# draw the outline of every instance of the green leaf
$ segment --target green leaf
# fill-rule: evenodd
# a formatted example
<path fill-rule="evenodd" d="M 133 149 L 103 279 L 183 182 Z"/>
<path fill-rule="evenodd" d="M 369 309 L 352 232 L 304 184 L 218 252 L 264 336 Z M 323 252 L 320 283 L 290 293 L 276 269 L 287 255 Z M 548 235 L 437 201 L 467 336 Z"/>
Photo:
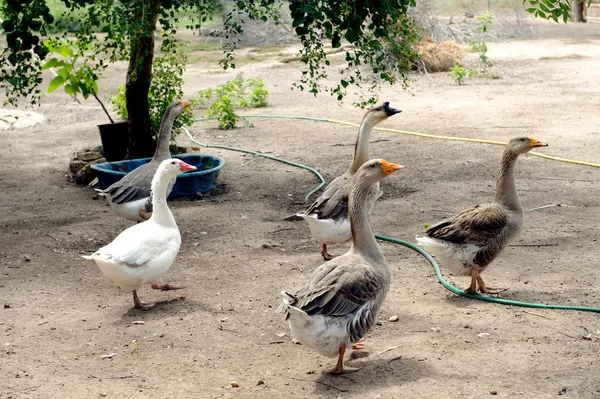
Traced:
<path fill-rule="evenodd" d="M 70 74 L 68 69 L 63 67 L 57 71 L 58 76 L 62 77 L 64 80 L 68 79 Z"/>
<path fill-rule="evenodd" d="M 55 52 L 57 52 L 65 58 L 68 56 L 69 56 L 70 50 L 68 46 L 64 44 L 63 44 L 56 49 Z"/>
<path fill-rule="evenodd" d="M 63 84 L 64 80 L 63 77 L 59 76 L 55 76 L 51 81 L 48 86 L 48 92 L 50 93 L 54 91 Z"/>
<path fill-rule="evenodd" d="M 49 60 L 42 66 L 42 70 L 46 70 L 50 68 L 54 68 L 62 65 L 63 62 L 58 60 L 57 58 L 53 58 Z"/>
<path fill-rule="evenodd" d="M 542 18 L 547 19 L 548 19 L 548 18 L 544 12 L 540 10 L 538 10 L 538 13 Z"/>
<path fill-rule="evenodd" d="M 68 84 L 64 86 L 64 89 L 65 93 L 71 96 L 75 96 L 77 93 L 77 87 L 72 84 Z"/>
<path fill-rule="evenodd" d="M 529 13 L 534 13 L 536 10 L 536 8 L 527 8 L 525 11 Z"/>

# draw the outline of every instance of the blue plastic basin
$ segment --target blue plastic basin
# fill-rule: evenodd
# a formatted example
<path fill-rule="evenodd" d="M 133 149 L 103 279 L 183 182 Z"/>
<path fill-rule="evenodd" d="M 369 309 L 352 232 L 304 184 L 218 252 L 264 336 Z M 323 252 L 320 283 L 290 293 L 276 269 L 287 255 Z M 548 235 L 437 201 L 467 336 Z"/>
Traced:
<path fill-rule="evenodd" d="M 169 198 L 192 196 L 197 193 L 205 193 L 215 188 L 220 169 L 225 165 L 225 161 L 221 158 L 217 156 L 196 154 L 175 155 L 174 157 L 182 160 L 187 163 L 197 167 L 197 171 L 185 173 L 177 177 L 175 184 Z M 118 181 L 128 173 L 140 166 L 149 162 L 152 158 L 137 159 L 97 164 L 91 166 L 98 178 L 99 188 L 104 189 Z"/>

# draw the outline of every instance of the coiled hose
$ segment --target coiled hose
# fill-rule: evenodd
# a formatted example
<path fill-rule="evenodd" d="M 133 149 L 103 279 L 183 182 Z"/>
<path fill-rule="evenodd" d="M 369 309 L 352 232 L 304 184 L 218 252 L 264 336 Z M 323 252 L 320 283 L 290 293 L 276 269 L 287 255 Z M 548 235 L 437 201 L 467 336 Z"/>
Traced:
<path fill-rule="evenodd" d="M 417 252 L 426 258 L 433 268 L 440 284 L 445 288 L 455 294 L 486 302 L 530 308 L 551 309 L 582 311 L 600 313 L 600 308 L 593 307 L 535 303 L 512 300 L 466 293 L 447 282 L 444 278 L 435 259 L 427 252 L 412 243 L 394 238 L 375 234 L 376 239 L 402 245 Z M 314 168 L 295 162 L 255 151 L 223 145 L 203 143 L 195 139 L 187 128 L 182 128 L 191 141 L 201 146 L 209 148 L 215 148 L 246 153 L 280 162 L 312 172 L 320 180 L 320 184 L 306 195 L 305 200 L 307 200 L 325 185 L 325 181 L 321 174 Z M 375 130 L 428 138 L 470 142 L 483 144 L 504 145 L 507 143 L 494 141 L 434 135 L 384 128 L 375 128 Z M 288 119 L 307 120 L 340 124 L 356 127 L 360 126 L 350 122 L 303 116 L 269 115 L 247 115 L 242 118 L 267 118 Z M 600 164 L 589 162 L 555 157 L 535 152 L 529 152 L 533 155 L 551 160 L 600 168 Z M 198 122 L 216 118 L 198 118 L 193 121 Z M 547 205 L 529 210 L 534 210 L 546 208 L 555 205 Z"/>

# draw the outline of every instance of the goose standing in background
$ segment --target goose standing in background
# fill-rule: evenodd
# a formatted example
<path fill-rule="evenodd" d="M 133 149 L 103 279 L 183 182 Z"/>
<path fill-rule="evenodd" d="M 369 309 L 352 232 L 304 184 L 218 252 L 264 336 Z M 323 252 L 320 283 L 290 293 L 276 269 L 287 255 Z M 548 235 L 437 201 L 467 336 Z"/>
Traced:
<path fill-rule="evenodd" d="M 164 291 L 183 288 L 167 284 L 161 284 L 160 279 L 167 273 L 179 250 L 181 242 L 180 232 L 167 203 L 167 194 L 169 183 L 178 175 L 197 168 L 178 159 L 167 159 L 160 163 L 151 183 L 153 213 L 148 220 L 134 225 L 123 231 L 110 243 L 89 256 L 82 256 L 86 259 L 94 260 L 101 270 L 104 276 L 123 289 L 132 291 L 135 308 L 150 308 L 154 303 L 141 301 L 136 292 L 142 285 L 151 284 L 152 288 Z"/>
<path fill-rule="evenodd" d="M 426 236 L 416 238 L 418 244 L 439 259 L 441 264 L 445 265 L 458 275 L 471 276 L 471 284 L 465 291 L 471 294 L 477 294 L 477 287 L 481 293 L 499 293 L 505 289 L 496 289 L 486 286 L 480 275 L 487 267 L 518 234 L 521 230 L 523 225 L 523 208 L 520 200 L 515 181 L 515 167 L 518 156 L 538 147 L 544 147 L 548 145 L 532 138 L 518 137 L 511 140 L 506 146 L 502 158 L 497 183 L 495 200 L 491 203 L 479 205 L 461 212 L 449 219 L 430 227 L 426 231 Z"/>
<path fill-rule="evenodd" d="M 385 177 L 401 169 L 401 165 L 392 164 L 382 160 L 374 159 L 365 163 L 356 173 L 349 199 L 349 216 L 351 228 L 352 246 L 348 252 L 322 265 L 314 271 L 310 283 L 294 294 L 282 290 L 283 300 L 282 307 L 294 338 L 304 345 L 328 357 L 338 356 L 337 366 L 327 371 L 332 374 L 340 374 L 359 370 L 343 366 L 344 353 L 347 347 L 363 339 L 374 323 L 379 309 L 384 300 L 389 288 L 390 278 L 387 262 L 373 235 L 369 221 L 369 193 L 371 187 Z"/>
<path fill-rule="evenodd" d="M 384 102 L 382 105 L 369 109 L 363 117 L 356 142 L 354 156 L 349 168 L 344 174 L 331 181 L 322 194 L 303 212 L 287 217 L 283 220 L 296 220 L 303 219 L 307 221 L 313 238 L 322 244 L 321 254 L 326 261 L 334 258 L 327 252 L 327 244 L 344 243 L 351 239 L 350 223 L 348 215 L 348 199 L 353 183 L 353 178 L 359 168 L 370 159 L 369 146 L 370 136 L 373 126 L 402 111 L 390 107 L 388 102 Z M 382 193 L 378 181 L 371 186 L 368 193 L 366 206 L 369 214 Z"/>
<path fill-rule="evenodd" d="M 161 162 L 170 158 L 169 146 L 173 124 L 176 118 L 192 102 L 176 100 L 169 105 L 163 115 L 157 141 L 157 146 L 153 157 L 150 162 L 139 167 L 127 174 L 122 179 L 103 190 L 97 189 L 98 195 L 107 199 L 112 210 L 119 216 L 132 221 L 141 222 L 148 219 L 152 211 L 151 196 L 151 184 L 156 171 Z M 167 196 L 169 195 L 175 182 L 175 176 L 167 187 Z"/>

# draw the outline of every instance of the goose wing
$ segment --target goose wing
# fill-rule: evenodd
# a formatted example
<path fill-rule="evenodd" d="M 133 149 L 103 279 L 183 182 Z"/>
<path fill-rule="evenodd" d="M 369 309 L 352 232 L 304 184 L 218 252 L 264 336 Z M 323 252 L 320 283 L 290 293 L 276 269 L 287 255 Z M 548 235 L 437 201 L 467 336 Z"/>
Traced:
<path fill-rule="evenodd" d="M 137 168 L 123 177 L 122 179 L 114 183 L 106 189 L 101 192 L 103 194 L 110 194 L 112 203 L 121 204 L 131 202 L 144 198 L 150 197 L 151 193 L 151 183 L 158 166 L 156 163 L 151 162 Z"/>
<path fill-rule="evenodd" d="M 377 299 L 385 283 L 382 277 L 375 273 L 372 268 L 360 263 L 343 265 L 331 265 L 329 263 L 322 266 L 321 270 L 317 269 L 313 278 L 308 286 L 293 295 L 290 305 L 300 309 L 310 316 L 341 317 L 355 314 L 349 324 L 349 332 L 353 342 L 363 337 L 373 325 L 378 307 Z"/>
<path fill-rule="evenodd" d="M 348 209 L 349 189 L 350 177 L 343 175 L 333 180 L 326 189 L 304 213 L 317 215 L 318 219 L 331 219 L 336 220 L 340 218 L 348 217 Z"/>
<path fill-rule="evenodd" d="M 108 262 L 126 265 L 130 267 L 136 267 L 144 265 L 162 256 L 167 252 L 174 251 L 177 253 L 180 243 L 180 236 L 178 230 L 160 231 L 150 226 L 143 226 L 149 222 L 145 222 L 133 226 L 124 231 L 115 238 L 112 242 L 97 251 L 89 257 Z"/>
<path fill-rule="evenodd" d="M 441 222 L 427 229 L 426 234 L 430 237 L 450 242 L 456 244 L 474 244 L 480 246 L 485 246 L 491 241 L 499 237 L 507 226 L 508 222 L 508 215 L 501 207 L 495 204 L 487 204 L 483 205 L 479 205 L 461 212 L 450 219 Z"/>

